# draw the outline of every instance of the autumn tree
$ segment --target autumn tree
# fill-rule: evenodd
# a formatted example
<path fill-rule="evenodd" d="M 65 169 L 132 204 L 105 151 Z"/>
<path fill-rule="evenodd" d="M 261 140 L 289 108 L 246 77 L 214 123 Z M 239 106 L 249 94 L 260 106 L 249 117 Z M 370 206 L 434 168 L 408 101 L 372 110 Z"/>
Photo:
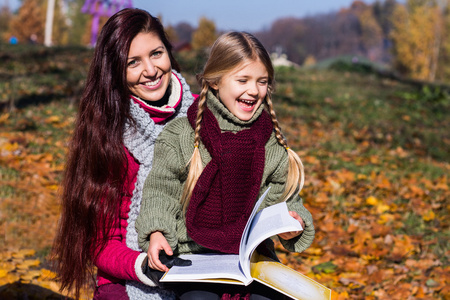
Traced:
<path fill-rule="evenodd" d="M 174 28 L 171 24 L 165 24 L 164 20 L 162 15 L 157 15 L 159 16 L 156 16 L 161 23 L 162 24 L 164 25 L 164 30 L 167 36 L 169 41 L 172 43 L 174 43 L 178 41 L 178 37 Z"/>
<path fill-rule="evenodd" d="M 358 32 L 361 51 L 365 54 L 372 60 L 377 60 L 381 57 L 382 53 L 383 37 L 383 31 L 374 15 L 373 8 L 361 1 L 354 1 L 350 9 L 350 13 L 354 14 L 358 18 L 359 26 L 359 32 Z"/>
<path fill-rule="evenodd" d="M 177 33 L 175 29 L 172 25 L 166 25 L 164 26 L 165 32 L 170 42 L 173 44 L 179 41 L 179 39 Z"/>
<path fill-rule="evenodd" d="M 314 56 L 312 55 L 310 55 L 306 57 L 303 63 L 303 66 L 307 66 L 305 67 L 311 66 L 316 64 L 317 62 Z"/>
<path fill-rule="evenodd" d="M 397 4 L 396 0 L 385 0 L 384 2 L 376 1 L 373 5 L 373 14 L 375 18 L 380 26 L 385 37 L 389 36 L 390 32 L 392 28 L 392 15 L 395 8 Z"/>
<path fill-rule="evenodd" d="M 443 22 L 443 27 L 442 42 L 439 59 L 437 73 L 436 75 L 438 80 L 444 81 L 448 83 L 450 82 L 450 5 L 448 0 L 442 2 Z"/>
<path fill-rule="evenodd" d="M 68 9 L 67 18 L 70 20 L 68 26 L 68 44 L 73 45 L 85 45 L 89 44 L 90 40 L 90 29 L 89 25 L 90 15 L 82 13 L 81 9 L 85 1 L 86 0 L 73 0 L 68 3 Z"/>
<path fill-rule="evenodd" d="M 373 5 L 373 14 L 382 31 L 382 39 L 383 37 L 382 46 L 382 52 L 381 61 L 386 62 L 391 62 L 390 43 L 389 37 L 393 26 L 392 23 L 392 15 L 397 4 L 396 0 L 385 0 L 384 2 L 376 1 Z"/>
<path fill-rule="evenodd" d="M 9 38 L 9 32 L 8 34 L 10 21 L 12 18 L 12 14 L 8 6 L 3 6 L 1 7 L 0 8 L 0 41 L 7 41 Z"/>
<path fill-rule="evenodd" d="M 196 31 L 192 35 L 192 46 L 194 50 L 200 50 L 209 47 L 214 43 L 217 38 L 216 27 L 213 21 L 203 17 L 199 21 L 199 25 Z"/>
<path fill-rule="evenodd" d="M 286 54 L 289 60 L 299 63 L 305 59 L 306 55 L 303 45 L 304 45 L 303 40 L 305 29 L 302 19 L 292 18 L 283 18 L 274 22 L 269 32 L 265 33 L 261 33 L 256 35 L 261 41 L 269 52 L 278 52 L 278 54 Z"/>
<path fill-rule="evenodd" d="M 338 55 L 341 54 L 363 54 L 364 49 L 362 48 L 361 39 L 361 25 L 358 16 L 351 10 L 341 10 L 338 14 L 335 22 L 330 29 L 332 33 L 330 41 L 328 47 Z"/>
<path fill-rule="evenodd" d="M 394 10 L 392 22 L 393 26 L 391 36 L 393 43 L 393 53 L 394 59 L 393 64 L 396 70 L 402 74 L 415 79 L 431 81 L 435 79 L 438 63 L 443 35 L 443 20 L 441 11 L 436 1 L 424 0 L 408 0 L 406 5 L 398 4 Z"/>
<path fill-rule="evenodd" d="M 54 16 L 52 28 L 52 43 L 55 45 L 67 45 L 69 42 L 69 20 L 67 15 L 63 12 L 62 7 L 62 0 L 56 0 L 54 10 Z M 45 10 L 47 10 L 48 1 L 45 1 Z"/>
<path fill-rule="evenodd" d="M 342 9 L 338 12 L 301 18 L 286 18 L 280 19 L 274 22 L 269 30 L 256 33 L 256 35 L 270 51 L 281 48 L 290 60 L 299 64 L 304 64 L 307 58 L 313 56 L 315 59 L 320 60 L 341 55 L 359 55 L 366 56 L 376 61 L 385 60 L 383 44 L 383 31 L 379 23 L 375 17 L 372 6 L 368 5 L 362 1 L 354 1 L 350 8 Z"/>
<path fill-rule="evenodd" d="M 24 43 L 28 41 L 33 34 L 36 35 L 37 41 L 39 43 L 43 43 L 44 39 L 45 18 L 44 1 L 46 0 L 24 0 L 22 5 L 19 9 L 18 15 L 14 17 L 11 21 L 10 26 L 10 34 L 16 36 L 19 42 Z"/>
<path fill-rule="evenodd" d="M 176 32 L 177 36 L 179 39 L 179 41 L 186 42 L 190 42 L 192 38 L 192 35 L 195 30 L 189 23 L 185 22 L 179 22 L 174 28 L 174 29 Z"/>

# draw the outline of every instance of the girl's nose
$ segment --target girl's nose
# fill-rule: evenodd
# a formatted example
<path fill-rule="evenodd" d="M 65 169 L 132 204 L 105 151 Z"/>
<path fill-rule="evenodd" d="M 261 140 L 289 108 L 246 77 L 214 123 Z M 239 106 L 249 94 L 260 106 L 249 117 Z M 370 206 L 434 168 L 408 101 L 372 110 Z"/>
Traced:
<path fill-rule="evenodd" d="M 258 96 L 259 91 L 256 84 L 251 84 L 248 89 L 247 91 L 248 95 L 253 96 Z"/>

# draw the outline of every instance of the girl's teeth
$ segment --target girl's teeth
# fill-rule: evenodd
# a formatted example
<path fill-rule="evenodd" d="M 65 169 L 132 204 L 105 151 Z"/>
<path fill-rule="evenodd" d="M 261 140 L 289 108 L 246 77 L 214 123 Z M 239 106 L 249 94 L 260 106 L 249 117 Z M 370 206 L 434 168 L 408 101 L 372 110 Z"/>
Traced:
<path fill-rule="evenodd" d="M 241 100 L 240 101 L 246 104 L 251 105 L 254 103 L 253 101 Z"/>

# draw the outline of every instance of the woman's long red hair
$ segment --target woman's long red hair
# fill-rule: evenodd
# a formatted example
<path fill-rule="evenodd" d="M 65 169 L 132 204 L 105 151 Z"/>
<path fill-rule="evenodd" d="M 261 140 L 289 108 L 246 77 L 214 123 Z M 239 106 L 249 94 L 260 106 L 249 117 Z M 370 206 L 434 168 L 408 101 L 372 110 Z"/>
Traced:
<path fill-rule="evenodd" d="M 124 150 L 123 139 L 125 124 L 128 120 L 133 123 L 129 107 L 130 96 L 126 79 L 127 57 L 131 42 L 139 32 L 152 32 L 158 35 L 166 47 L 174 69 L 180 70 L 171 53 L 172 47 L 167 38 L 160 22 L 146 11 L 138 9 L 124 9 L 110 18 L 100 33 L 80 103 L 73 135 L 69 148 L 69 152 L 62 184 L 62 208 L 58 231 L 54 241 L 52 256 L 57 277 L 61 284 L 61 290 L 74 291 L 75 297 L 79 298 L 81 290 L 94 282 L 94 263 L 108 241 L 108 233 L 114 222 L 117 222 L 121 198 L 123 194 L 127 171 L 127 162 Z"/>

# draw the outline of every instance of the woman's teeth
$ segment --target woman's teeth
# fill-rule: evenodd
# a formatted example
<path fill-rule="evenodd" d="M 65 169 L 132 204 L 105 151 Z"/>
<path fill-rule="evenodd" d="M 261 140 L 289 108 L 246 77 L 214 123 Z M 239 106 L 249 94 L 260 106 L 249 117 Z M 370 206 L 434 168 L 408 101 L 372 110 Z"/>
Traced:
<path fill-rule="evenodd" d="M 149 86 L 155 86 L 160 82 L 161 78 L 159 78 L 154 81 L 145 82 L 144 85 Z"/>

